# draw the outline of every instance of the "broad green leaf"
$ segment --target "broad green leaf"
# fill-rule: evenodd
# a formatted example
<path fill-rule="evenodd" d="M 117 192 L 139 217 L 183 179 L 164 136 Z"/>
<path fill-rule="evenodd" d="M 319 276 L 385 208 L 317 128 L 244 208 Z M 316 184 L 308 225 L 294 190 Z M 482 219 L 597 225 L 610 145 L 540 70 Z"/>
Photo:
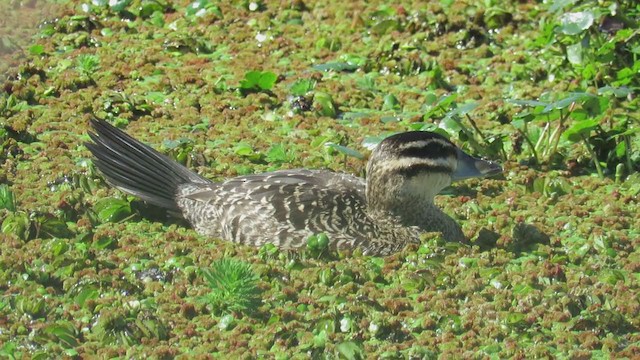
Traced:
<path fill-rule="evenodd" d="M 16 212 L 16 205 L 14 195 L 10 187 L 6 184 L 2 184 L 0 187 L 0 209 L 6 209 L 12 212 Z"/>
<path fill-rule="evenodd" d="M 591 27 L 593 23 L 595 18 L 593 13 L 589 11 L 579 12 L 567 13 L 563 14 L 560 18 L 560 22 L 561 26 L 560 31 L 567 35 L 576 35 L 587 29 Z"/>
<path fill-rule="evenodd" d="M 567 58 L 570 63 L 574 65 L 581 65 L 583 62 L 583 47 L 581 43 L 577 43 L 577 44 L 570 45 L 566 47 L 567 54 Z"/>
<path fill-rule="evenodd" d="M 347 341 L 341 343 L 336 346 L 336 350 L 340 355 L 348 360 L 353 360 L 364 359 L 364 355 L 363 351 L 357 343 L 351 341 Z"/>
<path fill-rule="evenodd" d="M 563 134 L 565 138 L 572 142 L 577 142 L 582 140 L 583 136 L 588 136 L 591 131 L 598 127 L 599 121 L 598 119 L 593 119 L 577 122 L 572 126 L 567 129 Z"/>
<path fill-rule="evenodd" d="M 271 72 L 262 72 L 258 80 L 257 84 L 260 89 L 265 90 L 271 90 L 275 84 L 276 80 L 277 80 L 277 76 L 275 73 Z"/>
<path fill-rule="evenodd" d="M 328 142 L 330 143 L 325 143 L 325 147 L 334 149 L 343 154 L 349 156 L 354 157 L 359 159 L 363 159 L 364 155 L 356 150 L 337 144 Z"/>
<path fill-rule="evenodd" d="M 317 91 L 319 92 L 315 92 L 314 98 L 314 102 L 318 105 L 319 109 L 319 113 L 324 116 L 331 117 L 336 117 L 336 110 L 333 103 L 331 96 L 327 93 Z"/>
<path fill-rule="evenodd" d="M 132 211 L 129 202 L 125 200 L 113 198 L 106 198 L 100 200 L 94 205 L 93 209 L 101 223 L 113 222 L 117 222 L 122 220 L 126 218 L 131 215 Z"/>

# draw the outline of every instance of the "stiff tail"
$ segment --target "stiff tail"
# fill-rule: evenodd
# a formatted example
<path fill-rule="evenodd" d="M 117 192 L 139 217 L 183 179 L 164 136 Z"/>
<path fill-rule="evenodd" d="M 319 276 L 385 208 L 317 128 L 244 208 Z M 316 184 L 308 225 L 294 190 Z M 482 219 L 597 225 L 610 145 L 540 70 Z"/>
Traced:
<path fill-rule="evenodd" d="M 91 125 L 96 133 L 88 133 L 93 142 L 85 144 L 95 158 L 94 163 L 111 185 L 127 193 L 172 211 L 179 212 L 175 199 L 178 186 L 189 183 L 209 183 L 209 181 L 173 160 L 137 140 L 103 120 L 91 119 Z"/>

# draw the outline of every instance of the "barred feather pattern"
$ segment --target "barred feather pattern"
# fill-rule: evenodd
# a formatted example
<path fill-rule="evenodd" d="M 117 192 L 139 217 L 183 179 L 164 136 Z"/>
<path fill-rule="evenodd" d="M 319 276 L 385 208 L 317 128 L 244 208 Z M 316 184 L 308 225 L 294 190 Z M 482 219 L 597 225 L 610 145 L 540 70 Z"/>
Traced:
<path fill-rule="evenodd" d="M 85 144 L 94 155 L 96 165 L 111 185 L 148 202 L 165 208 L 189 221 L 196 231 L 202 234 L 244 244 L 257 246 L 272 243 L 281 248 L 292 249 L 304 247 L 310 234 L 326 233 L 332 248 L 361 248 L 366 255 L 386 255 L 400 250 L 410 243 L 418 243 L 421 232 L 430 231 L 440 232 L 449 241 L 464 241 L 465 237 L 459 224 L 433 204 L 433 197 L 443 188 L 449 185 L 458 165 L 459 148 L 441 136 L 427 132 L 408 132 L 388 137 L 373 151 L 367 167 L 368 181 L 348 174 L 319 170 L 295 169 L 237 177 L 221 182 L 211 182 L 102 120 L 92 120 L 91 124 L 96 133 L 89 133 L 93 142 Z M 494 173 L 502 169 L 489 162 L 484 162 L 485 171 Z"/>
<path fill-rule="evenodd" d="M 271 173 L 238 177 L 221 183 L 202 184 L 187 184 L 178 189 L 177 202 L 184 216 L 199 233 L 214 237 L 218 237 L 245 244 L 257 246 L 272 243 L 281 248 L 292 249 L 305 246 L 307 237 L 321 232 L 327 234 L 334 248 L 360 248 L 367 254 L 383 255 L 395 252 L 412 242 L 418 242 L 421 231 L 416 227 L 407 227 L 392 219 L 366 213 L 365 184 L 363 179 L 346 174 L 320 170 L 308 170 L 301 169 L 277 171 Z"/>

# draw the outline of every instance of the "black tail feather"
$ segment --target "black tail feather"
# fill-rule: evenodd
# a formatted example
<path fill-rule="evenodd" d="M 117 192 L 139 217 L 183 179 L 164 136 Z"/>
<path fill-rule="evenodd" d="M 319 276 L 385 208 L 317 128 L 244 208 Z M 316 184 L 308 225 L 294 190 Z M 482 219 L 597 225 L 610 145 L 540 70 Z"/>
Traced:
<path fill-rule="evenodd" d="M 127 193 L 138 197 L 150 203 L 160 206 L 169 210 L 179 212 L 175 199 L 178 186 L 187 183 L 208 183 L 209 181 L 192 171 L 137 140 L 103 120 L 91 119 L 91 125 L 96 133 L 88 133 L 93 142 L 85 144 L 95 157 L 94 162 L 111 185 Z"/>

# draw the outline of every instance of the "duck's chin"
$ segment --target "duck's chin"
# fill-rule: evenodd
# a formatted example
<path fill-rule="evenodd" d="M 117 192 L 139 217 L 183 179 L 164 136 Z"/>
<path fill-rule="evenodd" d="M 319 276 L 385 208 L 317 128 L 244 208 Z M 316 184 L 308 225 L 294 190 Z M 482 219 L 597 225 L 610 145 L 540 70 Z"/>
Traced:
<path fill-rule="evenodd" d="M 452 181 L 450 175 L 443 173 L 422 173 L 405 180 L 402 186 L 402 191 L 403 195 L 412 198 L 420 198 L 425 201 L 433 202 L 434 197 L 442 190 L 450 185 Z"/>

